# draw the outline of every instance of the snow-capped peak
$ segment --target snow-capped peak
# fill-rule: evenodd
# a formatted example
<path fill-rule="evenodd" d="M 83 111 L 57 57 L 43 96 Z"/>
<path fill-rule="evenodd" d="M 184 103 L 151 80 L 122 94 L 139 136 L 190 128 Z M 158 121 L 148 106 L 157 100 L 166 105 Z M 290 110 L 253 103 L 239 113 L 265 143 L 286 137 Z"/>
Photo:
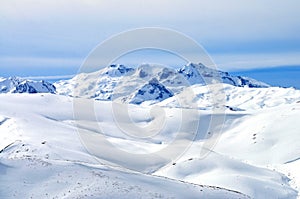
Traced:
<path fill-rule="evenodd" d="M 125 75 L 127 75 L 135 71 L 134 68 L 123 66 L 125 65 L 119 64 L 113 64 L 103 69 L 102 74 L 105 74 L 110 76 L 111 77 L 119 77 Z"/>
<path fill-rule="evenodd" d="M 180 73 L 184 75 L 191 85 L 198 84 L 205 84 L 203 85 L 214 83 L 223 83 L 233 85 L 233 86 L 244 87 L 244 86 L 260 88 L 269 87 L 269 85 L 265 83 L 249 78 L 246 77 L 236 76 L 231 75 L 227 72 L 220 71 L 212 68 L 207 67 L 200 63 L 199 64 L 189 63 L 177 71 Z"/>
<path fill-rule="evenodd" d="M 10 77 L 8 78 L 0 78 L 0 93 L 54 93 L 56 92 L 56 88 L 53 84 L 46 82 L 42 80 L 41 81 L 37 81 L 29 80 L 17 77 Z"/>
<path fill-rule="evenodd" d="M 193 85 L 194 84 L 206 84 L 205 80 L 203 79 L 203 75 L 208 74 L 208 69 L 210 69 L 201 64 L 197 64 L 189 63 L 178 70 L 178 73 L 182 74 L 189 82 L 189 83 Z M 212 69 L 209 70 L 212 71 Z"/>

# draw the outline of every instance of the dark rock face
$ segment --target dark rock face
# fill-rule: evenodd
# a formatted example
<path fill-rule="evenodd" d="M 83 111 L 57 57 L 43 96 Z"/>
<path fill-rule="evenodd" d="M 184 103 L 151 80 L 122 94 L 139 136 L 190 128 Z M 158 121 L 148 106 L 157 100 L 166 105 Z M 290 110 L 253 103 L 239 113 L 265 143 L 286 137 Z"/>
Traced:
<path fill-rule="evenodd" d="M 173 96 L 173 93 L 172 93 L 163 85 L 155 78 L 153 78 L 146 84 L 136 92 L 136 93 L 130 102 L 131 103 L 136 104 L 140 104 L 145 101 L 155 100 L 156 101 L 161 101 L 168 98 Z"/>

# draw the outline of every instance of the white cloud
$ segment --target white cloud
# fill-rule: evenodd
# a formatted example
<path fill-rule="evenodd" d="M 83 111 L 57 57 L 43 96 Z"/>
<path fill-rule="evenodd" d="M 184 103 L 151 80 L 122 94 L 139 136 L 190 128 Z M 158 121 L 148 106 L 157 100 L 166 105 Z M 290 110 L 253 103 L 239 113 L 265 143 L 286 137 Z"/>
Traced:
<path fill-rule="evenodd" d="M 267 53 L 237 54 L 210 54 L 211 59 L 215 63 L 217 68 L 224 71 L 239 71 L 252 69 L 285 66 L 300 66 L 300 52 L 296 52 L 294 53 Z M 70 70 L 75 73 L 79 71 L 80 67 L 84 62 L 84 59 L 68 58 L 51 58 L 29 57 L 0 57 L 0 65 L 5 66 L 1 69 L 7 68 L 13 71 L 20 67 L 30 67 L 31 70 L 42 71 L 57 71 L 57 74 L 70 74 Z M 115 63 L 124 64 L 130 66 L 136 66 L 142 63 L 153 63 L 166 65 L 175 67 L 177 68 L 182 66 L 187 63 L 178 57 L 170 54 L 166 56 L 165 54 L 143 54 L 144 53 L 137 54 L 133 53 L 115 61 Z M 52 76 L 46 76 L 31 76 L 25 78 L 34 79 L 47 79 L 47 80 L 63 78 L 70 78 L 74 75 Z M 99 60 L 94 60 L 94 67 L 90 67 L 91 71 L 101 68 L 102 61 L 100 57 Z M 133 58 L 137 55 L 137 59 Z"/>
<path fill-rule="evenodd" d="M 214 62 L 216 63 L 217 67 L 223 70 L 228 71 L 245 70 L 257 68 L 275 67 L 282 66 L 294 66 L 292 65 L 300 66 L 300 52 L 297 52 L 293 53 L 263 53 L 241 54 L 212 54 L 211 56 Z"/>
<path fill-rule="evenodd" d="M 300 43 L 300 14 L 299 10 L 300 1 L 296 0 L 277 1 L 271 0 L 225 0 L 189 0 L 185 1 L 179 0 L 154 0 L 150 1 L 132 0 L 121 1 L 117 0 L 21 0 L 0 1 L 0 35 L 1 41 L 0 52 L 8 57 L 0 57 L 0 66 L 19 66 L 52 67 L 56 68 L 63 67 L 79 67 L 89 51 L 100 42 L 114 34 L 129 29 L 147 26 L 160 26 L 174 29 L 186 34 L 201 43 L 214 46 L 212 51 L 222 48 L 226 51 L 225 45 L 236 44 L 257 43 L 265 41 L 274 42 L 278 41 Z M 271 47 L 260 54 L 254 50 L 253 54 L 233 54 L 234 52 L 229 52 L 218 55 L 212 55 L 218 66 L 226 71 L 238 68 L 250 68 L 264 66 L 293 65 L 299 64 L 299 54 L 292 49 L 289 53 L 284 53 L 290 46 L 286 43 L 286 47 L 276 54 L 267 52 Z M 59 56 L 73 56 L 82 58 L 50 58 L 54 55 Z M 258 45 L 256 50 L 260 48 Z"/>
<path fill-rule="evenodd" d="M 65 79 L 69 79 L 74 77 L 75 75 L 75 74 L 73 75 L 65 75 L 49 76 L 31 76 L 23 77 L 24 79 L 37 80 L 52 80 Z"/>
<path fill-rule="evenodd" d="M 25 67 L 30 66 L 30 67 L 39 69 L 46 68 L 61 68 L 76 67 L 80 66 L 83 60 L 82 60 L 78 58 L 69 57 L 71 58 L 66 58 L 36 57 L 17 57 L 13 56 L 9 57 L 2 57 L 4 56 L 0 57 L 0 66 L 5 67 L 10 66 L 11 68 L 16 67 Z"/>
<path fill-rule="evenodd" d="M 160 26 L 173 28 L 188 34 L 194 37 L 198 35 L 199 39 L 221 40 L 226 39 L 241 40 L 246 39 L 274 39 L 283 37 L 285 38 L 293 36 L 299 38 L 298 30 L 300 32 L 299 21 L 300 15 L 299 13 L 300 1 L 295 0 L 279 1 L 266 0 L 262 1 L 258 0 L 246 0 L 242 1 L 236 0 L 217 0 L 203 1 L 191 0 L 187 1 L 177 0 L 154 0 L 150 1 L 130 0 L 123 1 L 113 0 L 67 0 L 63 1 L 55 0 L 47 0 L 43 1 L 35 0 L 12 0 L 8 1 L 1 1 L 0 5 L 0 16 L 8 22 L 23 23 L 28 23 L 32 28 L 46 24 L 54 28 L 59 26 L 74 27 L 74 31 L 81 31 L 84 37 L 84 31 L 90 31 L 85 28 L 99 31 L 97 27 L 106 27 L 102 31 L 112 34 L 125 29 L 146 26 Z"/>

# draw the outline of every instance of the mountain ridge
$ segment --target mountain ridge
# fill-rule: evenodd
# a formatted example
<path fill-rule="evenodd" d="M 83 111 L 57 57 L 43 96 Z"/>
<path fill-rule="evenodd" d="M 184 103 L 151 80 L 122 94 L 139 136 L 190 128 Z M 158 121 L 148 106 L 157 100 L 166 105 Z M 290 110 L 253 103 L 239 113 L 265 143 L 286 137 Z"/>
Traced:
<path fill-rule="evenodd" d="M 52 84 L 43 80 L 39 81 L 30 80 L 18 77 L 10 77 L 6 78 L 0 77 L 0 93 L 52 93 L 52 94 L 56 93 L 56 87 Z"/>
<path fill-rule="evenodd" d="M 120 98 L 122 98 L 121 102 L 127 102 L 135 104 L 140 104 L 147 101 L 159 102 L 166 99 L 165 97 L 157 98 L 157 95 L 162 95 L 166 93 L 178 94 L 185 88 L 197 84 L 205 85 L 217 83 L 221 83 L 228 84 L 239 87 L 264 88 L 270 86 L 267 84 L 247 77 L 235 76 L 231 75 L 227 72 L 221 71 L 206 67 L 202 64 L 196 64 L 190 63 L 178 69 L 148 64 L 141 64 L 136 68 L 130 67 L 120 64 L 114 64 L 106 67 L 98 71 L 91 73 L 78 74 L 73 78 L 69 80 L 63 80 L 55 83 L 58 94 L 88 98 L 93 98 L 97 100 L 110 100 Z M 137 90 L 144 89 L 149 85 L 154 78 L 164 87 L 161 86 L 162 90 L 158 90 L 152 97 L 148 95 L 143 101 L 141 93 L 140 92 L 139 99 L 129 99 Z M 150 94 L 150 90 L 143 92 Z M 169 97 L 174 96 L 169 94 Z"/>

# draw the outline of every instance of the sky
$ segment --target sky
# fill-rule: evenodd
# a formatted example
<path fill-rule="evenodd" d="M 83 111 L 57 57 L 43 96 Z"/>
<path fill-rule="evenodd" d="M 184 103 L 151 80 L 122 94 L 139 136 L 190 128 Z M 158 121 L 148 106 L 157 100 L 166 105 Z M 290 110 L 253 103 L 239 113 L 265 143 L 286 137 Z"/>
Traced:
<path fill-rule="evenodd" d="M 281 74 L 287 72 L 284 78 L 280 80 L 280 75 L 276 78 L 278 83 L 282 82 L 292 86 L 300 86 L 295 84 L 295 77 L 290 74 L 291 66 L 294 73 L 299 74 L 300 58 L 300 1 L 296 0 L 277 1 L 271 0 L 204 0 L 158 0 L 129 0 L 123 1 L 108 0 L 0 0 L 0 76 L 59 76 L 66 77 L 76 73 L 81 65 L 92 50 L 100 43 L 114 35 L 127 30 L 146 27 L 158 27 L 172 29 L 186 35 L 202 45 L 220 70 L 244 73 L 252 76 L 251 71 L 258 72 L 262 70 L 275 71 L 273 67 L 278 67 Z M 166 64 L 175 65 L 181 63 L 178 59 L 161 52 L 147 52 L 141 53 L 137 52 L 117 61 L 129 62 L 123 64 L 139 64 L 139 62 L 162 62 Z M 269 77 L 265 75 L 259 79 Z"/>

